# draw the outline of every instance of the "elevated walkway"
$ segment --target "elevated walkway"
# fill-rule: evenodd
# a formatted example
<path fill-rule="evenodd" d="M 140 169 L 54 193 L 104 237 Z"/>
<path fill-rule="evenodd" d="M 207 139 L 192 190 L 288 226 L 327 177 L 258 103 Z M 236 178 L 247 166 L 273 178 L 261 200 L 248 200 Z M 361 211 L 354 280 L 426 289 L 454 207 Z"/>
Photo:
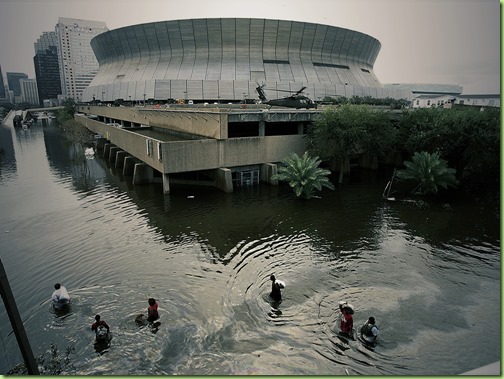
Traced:
<path fill-rule="evenodd" d="M 169 192 L 168 174 L 174 178 L 173 182 L 185 181 L 193 184 L 197 182 L 218 187 L 227 192 L 232 192 L 235 185 L 250 185 L 261 181 L 276 184 L 269 179 L 276 170 L 276 164 L 294 152 L 300 155 L 307 149 L 304 134 L 305 126 L 314 119 L 317 111 L 252 109 L 228 108 L 209 108 L 205 107 L 156 109 L 133 107 L 114 107 L 79 105 L 77 109 L 76 120 L 95 133 L 102 145 L 109 144 L 127 153 L 126 157 L 121 152 L 120 159 L 134 157 L 138 164 L 146 165 L 135 167 L 134 171 L 138 172 L 139 181 L 144 182 L 155 176 L 143 170 L 153 170 L 160 173 L 165 194 Z M 118 150 L 112 150 L 114 154 L 119 154 Z"/>

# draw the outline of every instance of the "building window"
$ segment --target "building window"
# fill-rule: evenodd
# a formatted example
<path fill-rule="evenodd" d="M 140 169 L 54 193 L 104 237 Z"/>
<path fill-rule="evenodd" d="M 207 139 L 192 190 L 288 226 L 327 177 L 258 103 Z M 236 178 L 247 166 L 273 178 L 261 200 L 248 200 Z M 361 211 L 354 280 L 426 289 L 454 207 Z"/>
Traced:
<path fill-rule="evenodd" d="M 362 68 L 361 67 L 361 71 L 365 72 L 370 73 L 370 71 L 366 69 Z"/>
<path fill-rule="evenodd" d="M 313 62 L 313 66 L 324 67 L 340 68 L 345 69 L 349 69 L 349 66 L 343 65 L 333 64 L 323 63 Z"/>
<path fill-rule="evenodd" d="M 162 143 L 160 142 L 157 143 L 158 158 L 161 163 L 162 160 Z"/>
<path fill-rule="evenodd" d="M 432 103 L 431 102 L 429 99 L 427 102 L 427 106 L 428 106 Z"/>
<path fill-rule="evenodd" d="M 263 63 L 276 64 L 290 64 L 290 61 L 280 60 L 273 60 L 265 59 L 264 58 Z"/>
<path fill-rule="evenodd" d="M 148 139 L 146 140 L 147 154 L 150 157 L 154 156 L 153 155 L 153 141 L 150 139 Z"/>

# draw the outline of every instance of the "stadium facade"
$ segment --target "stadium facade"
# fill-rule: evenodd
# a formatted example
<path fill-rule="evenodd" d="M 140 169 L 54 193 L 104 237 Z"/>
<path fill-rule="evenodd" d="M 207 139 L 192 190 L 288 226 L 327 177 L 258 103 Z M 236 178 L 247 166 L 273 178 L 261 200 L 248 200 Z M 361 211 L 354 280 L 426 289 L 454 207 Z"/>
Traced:
<path fill-rule="evenodd" d="M 256 86 L 264 83 L 267 97 L 273 99 L 287 96 L 286 91 L 295 92 L 306 86 L 304 93 L 316 101 L 328 96 L 370 96 L 378 98 L 410 98 L 410 92 L 393 88 L 384 88 L 372 70 L 382 44 L 377 39 L 357 31 L 321 24 L 282 20 L 238 18 L 210 18 L 166 21 L 129 26 L 105 32 L 93 38 L 90 43 L 99 64 L 99 71 L 83 93 L 82 99 L 85 103 L 94 100 L 112 101 L 119 99 L 134 101 L 180 99 L 199 101 L 235 101 L 257 98 Z"/>

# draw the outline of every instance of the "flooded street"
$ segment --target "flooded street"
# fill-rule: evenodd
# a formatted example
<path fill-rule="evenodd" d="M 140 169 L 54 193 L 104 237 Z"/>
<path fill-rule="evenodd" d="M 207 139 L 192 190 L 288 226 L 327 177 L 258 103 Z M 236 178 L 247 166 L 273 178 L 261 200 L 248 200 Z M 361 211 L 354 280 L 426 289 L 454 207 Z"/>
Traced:
<path fill-rule="evenodd" d="M 479 199 L 460 197 L 450 202 L 451 211 L 436 203 L 424 210 L 400 202 L 384 202 L 381 195 L 388 179 L 375 173 L 353 173 L 352 177 L 334 191 L 323 190 L 321 199 L 298 201 L 287 186 L 272 187 L 264 184 L 227 194 L 218 190 L 172 186 L 170 195 L 163 196 L 162 183 L 133 186 L 129 177 L 125 178 L 98 155 L 89 160 L 69 142 L 55 121 L 40 121 L 29 129 L 13 128 L 12 124 L 0 125 L 0 254 L 35 356 L 46 352 L 53 341 L 63 352 L 69 345 L 76 348 L 71 360 L 77 375 L 131 374 L 226 375 L 456 375 L 501 359 L 500 229 L 499 198 L 483 197 Z M 339 300 L 347 300 L 355 306 L 354 327 L 358 330 L 370 315 L 375 317 L 381 333 L 375 350 L 366 349 L 359 341 L 342 341 L 334 331 Z M 3 304 L 0 308 L 0 375 L 23 360 Z M 161 326 L 157 332 L 136 326 L 134 317 L 147 309 L 149 296 L 158 300 Z M 56 281 L 66 286 L 73 301 L 69 312 L 55 313 L 49 300 Z M 90 327 L 97 312 L 111 327 L 113 338 L 109 346 L 96 346 Z M 272 312 L 268 299 L 271 273 L 287 283 L 278 312 Z"/>

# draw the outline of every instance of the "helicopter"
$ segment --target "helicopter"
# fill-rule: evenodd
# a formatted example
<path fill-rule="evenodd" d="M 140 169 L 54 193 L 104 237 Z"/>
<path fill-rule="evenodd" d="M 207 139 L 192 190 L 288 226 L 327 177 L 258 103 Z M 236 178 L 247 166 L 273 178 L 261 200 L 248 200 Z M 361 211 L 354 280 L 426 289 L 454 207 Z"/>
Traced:
<path fill-rule="evenodd" d="M 294 108 L 298 109 L 303 108 L 309 109 L 310 108 L 317 108 L 317 104 L 314 101 L 301 93 L 307 88 L 304 86 L 299 90 L 295 92 L 284 90 L 274 90 L 280 92 L 288 92 L 293 93 L 289 96 L 284 98 L 268 100 L 265 95 L 264 90 L 265 84 L 256 86 L 256 91 L 257 91 L 262 104 L 266 104 L 272 106 L 277 106 Z"/>

